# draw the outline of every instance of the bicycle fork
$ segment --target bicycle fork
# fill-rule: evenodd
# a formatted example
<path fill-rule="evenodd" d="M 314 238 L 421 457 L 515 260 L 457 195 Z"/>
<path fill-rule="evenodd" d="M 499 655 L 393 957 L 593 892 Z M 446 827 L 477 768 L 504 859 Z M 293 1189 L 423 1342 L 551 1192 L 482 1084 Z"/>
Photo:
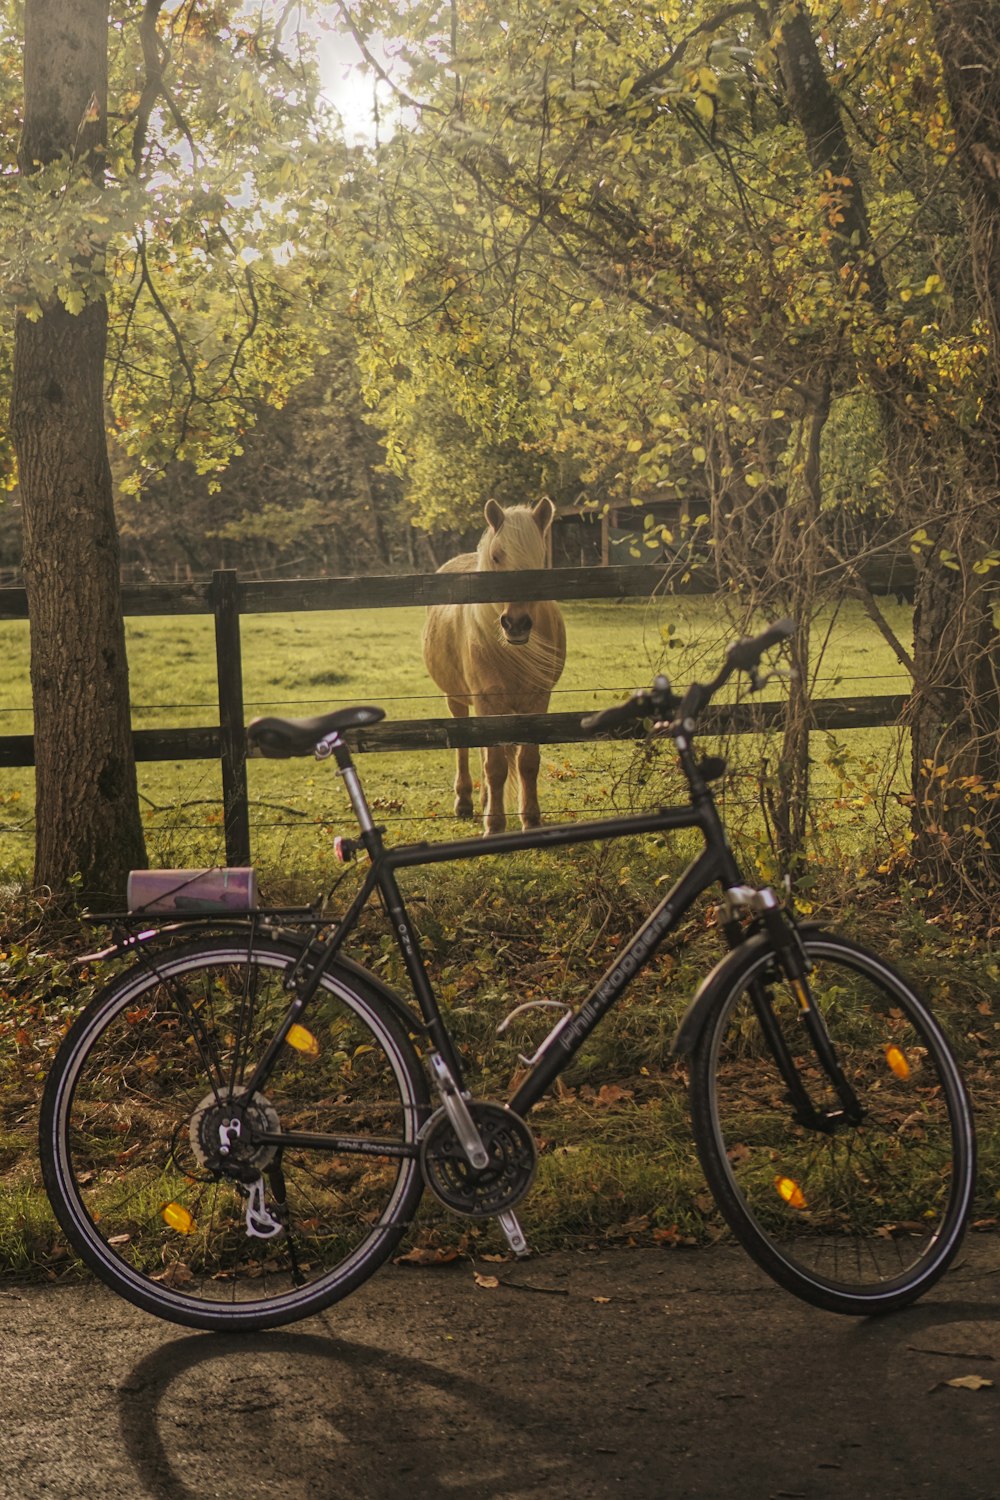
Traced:
<path fill-rule="evenodd" d="M 748 907 L 759 917 L 773 945 L 780 974 L 786 979 L 799 1007 L 798 1019 L 807 1032 L 818 1063 L 839 1101 L 839 1107 L 816 1108 L 803 1081 L 775 1012 L 768 982 L 758 978 L 749 987 L 750 1000 L 770 1051 L 788 1091 L 797 1122 L 807 1128 L 831 1134 L 842 1124 L 859 1126 L 865 1115 L 854 1089 L 843 1072 L 822 1013 L 814 1001 L 808 983 L 810 964 L 796 929 L 781 908 L 773 891 L 736 888 L 727 891 L 730 908 L 741 905 Z"/>

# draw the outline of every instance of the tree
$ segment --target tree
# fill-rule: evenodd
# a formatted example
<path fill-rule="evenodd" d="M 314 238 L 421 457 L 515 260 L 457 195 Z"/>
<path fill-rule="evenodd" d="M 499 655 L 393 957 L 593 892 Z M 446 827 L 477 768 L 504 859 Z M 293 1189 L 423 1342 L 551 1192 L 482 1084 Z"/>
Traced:
<path fill-rule="evenodd" d="M 823 66 L 812 23 L 803 6 L 772 7 L 772 33 L 786 97 L 801 128 L 813 168 L 839 187 L 839 225 L 830 247 L 840 274 L 856 282 L 861 302 L 869 309 L 867 345 L 856 348 L 857 373 L 878 402 L 901 515 L 909 521 L 917 538 L 918 571 L 912 664 L 914 681 L 910 712 L 914 849 L 922 875 L 943 889 L 990 901 L 1000 869 L 1000 819 L 992 811 L 993 792 L 1000 786 L 1000 668 L 990 572 L 997 554 L 997 476 L 1000 471 L 1000 428 L 996 420 L 996 322 L 990 278 L 996 274 L 996 194 L 990 195 L 989 160 L 998 120 L 995 75 L 997 44 L 983 9 L 997 19 L 997 6 L 945 4 L 938 8 L 937 34 L 944 51 L 956 135 L 944 158 L 949 166 L 956 155 L 965 175 L 964 205 L 970 229 L 969 247 L 985 325 L 994 335 L 993 372 L 986 366 L 986 397 L 956 405 L 947 384 L 937 381 L 925 348 L 906 317 L 891 311 L 886 257 L 872 236 L 860 155 L 849 143 L 844 115 Z M 901 48 L 895 65 L 905 82 L 906 54 Z"/>
<path fill-rule="evenodd" d="M 24 119 L 17 182 L 6 164 L 0 228 L 0 295 L 15 316 L 12 430 L 25 518 L 24 566 L 32 628 L 32 681 L 36 720 L 37 809 L 36 880 L 61 892 L 80 880 L 88 897 L 120 895 L 128 868 L 144 861 L 129 729 L 129 705 L 105 419 L 113 425 L 122 490 L 135 496 L 175 458 L 206 474 L 224 468 L 263 403 L 280 406 L 323 350 L 323 322 L 344 307 L 339 254 L 327 254 L 313 274 L 302 251 L 307 244 L 337 247 L 338 193 L 349 153 L 328 143 L 309 37 L 290 26 L 291 7 L 255 16 L 232 0 L 165 10 L 163 0 L 103 9 L 92 0 L 69 8 L 53 0 L 28 0 L 24 10 Z M 13 112 L 7 53 L 0 68 L 0 110 Z M 15 38 L 9 3 L 0 6 L 4 34 Z M 0 339 L 0 375 L 8 351 Z"/>
<path fill-rule="evenodd" d="M 383 472 L 383 452 L 360 399 L 351 329 L 330 332 L 330 352 L 317 357 L 315 373 L 295 388 L 280 409 L 261 403 L 252 425 L 240 438 L 240 451 L 219 474 L 199 475 L 191 463 L 168 464 L 164 476 L 146 481 L 140 502 L 124 498 L 119 509 L 123 560 L 153 577 L 204 576 L 214 567 L 226 566 L 259 576 L 430 571 L 437 565 L 426 552 L 418 562 L 412 549 L 419 539 L 402 513 L 398 482 Z"/>
<path fill-rule="evenodd" d="M 11 418 L 24 510 L 24 573 L 31 624 L 31 677 L 35 717 L 36 803 L 36 882 L 63 894 L 71 877 L 79 875 L 88 896 L 120 896 L 129 868 L 145 865 L 131 736 L 127 673 L 111 477 L 104 423 L 104 369 L 107 335 L 107 303 L 99 292 L 86 300 L 55 292 L 16 317 Z M 102 0 L 83 0 L 69 8 L 54 0 L 27 0 L 25 7 L 24 120 L 18 161 L 25 178 L 54 166 L 68 192 L 90 215 L 82 219 L 73 255 L 73 270 L 99 283 L 106 249 L 99 215 L 93 213 L 103 175 L 107 130 L 107 14 Z"/>
<path fill-rule="evenodd" d="M 952 487 L 955 498 L 934 539 L 944 585 L 923 602 L 922 642 L 928 666 L 920 738 L 914 746 L 917 806 L 925 811 L 918 830 L 923 858 L 943 885 L 971 890 L 976 897 L 994 900 L 1000 861 L 1000 623 L 994 569 L 1000 565 L 1000 7 L 995 0 L 933 0 L 934 29 L 954 131 L 955 152 L 984 364 L 976 400 L 953 448 Z"/>

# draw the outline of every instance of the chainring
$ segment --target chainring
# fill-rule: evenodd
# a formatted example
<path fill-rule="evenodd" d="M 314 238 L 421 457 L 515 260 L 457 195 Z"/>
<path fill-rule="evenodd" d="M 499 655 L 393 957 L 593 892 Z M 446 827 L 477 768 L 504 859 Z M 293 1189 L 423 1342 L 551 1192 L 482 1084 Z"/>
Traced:
<path fill-rule="evenodd" d="M 478 1130 L 489 1159 L 486 1167 L 478 1169 L 471 1166 L 457 1137 L 448 1114 L 443 1108 L 435 1112 L 422 1134 L 420 1160 L 424 1180 L 431 1191 L 449 1209 L 471 1218 L 488 1218 L 508 1211 L 528 1192 L 534 1178 L 537 1161 L 537 1148 L 534 1136 L 523 1119 L 507 1107 L 484 1101 L 470 1101 L 468 1110 Z"/>

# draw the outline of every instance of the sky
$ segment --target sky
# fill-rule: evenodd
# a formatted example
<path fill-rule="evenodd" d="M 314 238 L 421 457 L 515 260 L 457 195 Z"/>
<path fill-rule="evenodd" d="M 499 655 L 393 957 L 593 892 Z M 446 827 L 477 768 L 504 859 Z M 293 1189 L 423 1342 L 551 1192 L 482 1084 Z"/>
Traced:
<path fill-rule="evenodd" d="M 324 93 L 337 109 L 343 121 L 345 135 L 349 141 L 358 136 L 370 141 L 374 139 L 375 129 L 373 100 L 376 86 L 383 108 L 388 101 L 389 91 L 369 70 L 352 38 L 338 32 L 323 30 L 317 35 L 318 57 Z M 379 129 L 383 140 L 392 132 L 387 120 L 382 118 Z M 371 50 L 378 55 L 374 45 Z"/>

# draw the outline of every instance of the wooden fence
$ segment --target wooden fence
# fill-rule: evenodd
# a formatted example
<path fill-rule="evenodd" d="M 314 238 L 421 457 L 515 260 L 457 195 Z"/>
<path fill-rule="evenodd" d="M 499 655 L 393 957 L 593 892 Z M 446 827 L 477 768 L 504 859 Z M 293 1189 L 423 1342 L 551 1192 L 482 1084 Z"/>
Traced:
<path fill-rule="evenodd" d="M 240 582 L 234 570 L 218 570 L 208 582 L 174 585 L 139 585 L 123 589 L 123 612 L 127 617 L 200 614 L 214 615 L 218 697 L 218 725 L 205 727 L 134 730 L 133 735 L 137 761 L 218 759 L 221 764 L 227 861 L 237 867 L 251 863 L 240 623 L 243 614 L 424 606 L 442 603 L 504 602 L 511 597 L 513 574 L 481 572 L 399 576 Z M 546 744 L 583 742 L 579 711 L 513 718 L 509 716 L 391 720 L 349 734 L 353 747 L 361 753 L 478 747 L 515 741 Z M 631 566 L 545 569 L 517 574 L 516 594 L 519 599 L 592 600 L 710 593 L 712 585 L 694 572 L 671 575 L 662 566 Z M 814 700 L 814 728 L 831 730 L 883 726 L 897 722 L 907 700 L 901 695 Z M 763 703 L 752 706 L 718 706 L 705 715 L 705 729 L 714 733 L 740 733 L 782 722 L 783 704 Z M 33 735 L 0 735 L 0 768 L 34 765 Z M 912 584 L 903 562 L 865 576 L 873 592 L 907 594 Z M 23 587 L 0 589 L 0 619 L 27 619 L 27 603 Z"/>

